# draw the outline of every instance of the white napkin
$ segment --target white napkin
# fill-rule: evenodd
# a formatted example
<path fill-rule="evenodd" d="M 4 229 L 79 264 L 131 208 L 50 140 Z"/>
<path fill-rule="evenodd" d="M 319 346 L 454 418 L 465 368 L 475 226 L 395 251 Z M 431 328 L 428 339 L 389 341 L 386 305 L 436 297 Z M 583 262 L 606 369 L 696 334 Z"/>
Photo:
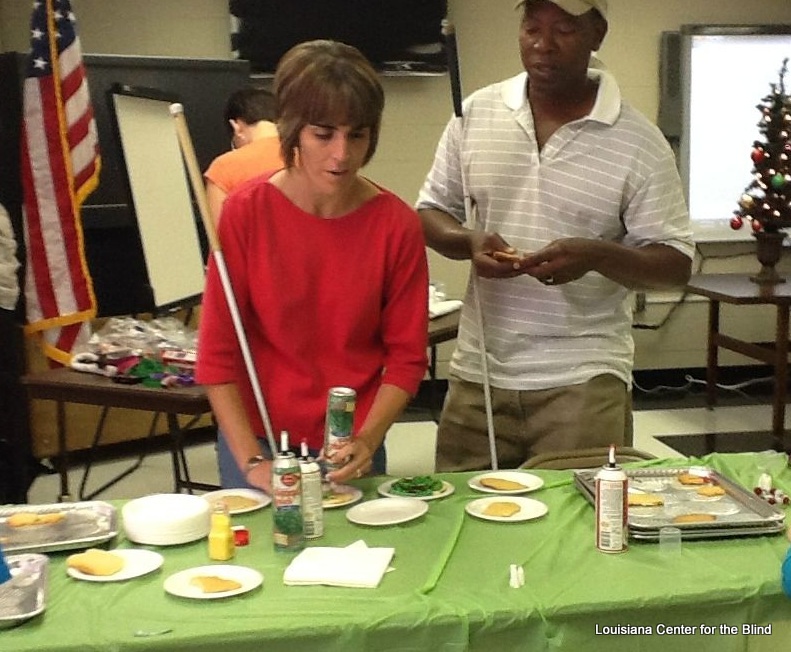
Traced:
<path fill-rule="evenodd" d="M 356 588 L 377 588 L 394 554 L 394 548 L 368 548 L 364 541 L 360 540 L 344 548 L 320 547 L 309 547 L 299 553 L 284 571 L 283 582 L 287 585 L 326 585 Z"/>
<path fill-rule="evenodd" d="M 458 310 L 462 307 L 463 303 L 461 300 L 446 300 L 444 301 L 434 301 L 429 303 L 429 317 L 432 319 Z"/>

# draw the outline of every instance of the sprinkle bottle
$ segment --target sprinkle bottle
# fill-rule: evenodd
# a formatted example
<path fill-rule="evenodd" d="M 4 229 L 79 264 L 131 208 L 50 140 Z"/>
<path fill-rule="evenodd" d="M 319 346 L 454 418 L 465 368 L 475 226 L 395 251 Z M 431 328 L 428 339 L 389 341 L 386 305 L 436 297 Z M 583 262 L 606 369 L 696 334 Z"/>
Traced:
<path fill-rule="evenodd" d="M 208 538 L 209 555 L 210 559 L 218 561 L 225 561 L 231 559 L 235 553 L 235 545 L 233 532 L 231 526 L 231 520 L 227 504 L 220 500 L 213 503 L 210 524 L 210 530 Z"/>

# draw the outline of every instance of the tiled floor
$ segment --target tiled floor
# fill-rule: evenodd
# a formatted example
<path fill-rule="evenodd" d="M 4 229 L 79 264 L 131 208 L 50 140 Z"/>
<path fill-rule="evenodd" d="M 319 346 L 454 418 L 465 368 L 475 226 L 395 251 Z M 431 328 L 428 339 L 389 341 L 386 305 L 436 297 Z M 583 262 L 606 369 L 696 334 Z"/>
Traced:
<path fill-rule="evenodd" d="M 771 407 L 765 404 L 724 406 L 711 410 L 701 407 L 690 408 L 636 409 L 635 414 L 635 447 L 661 457 L 684 457 L 678 451 L 656 439 L 658 435 L 672 442 L 672 436 L 716 432 L 736 432 L 767 431 L 771 423 Z M 430 473 L 433 469 L 433 461 L 436 427 L 432 421 L 406 421 L 395 425 L 388 436 L 389 474 L 396 475 Z M 165 452 L 146 455 L 139 468 L 99 495 L 95 499 L 131 498 L 152 493 L 173 491 L 170 455 Z M 214 449 L 210 442 L 189 447 L 187 453 L 192 479 L 216 484 L 217 476 Z M 128 467 L 136 458 L 100 462 L 93 466 L 85 487 L 86 495 Z M 59 476 L 53 474 L 38 476 L 29 493 L 29 503 L 48 503 L 56 501 L 59 493 Z M 83 475 L 83 467 L 75 467 L 70 472 L 71 495 L 75 500 Z"/>

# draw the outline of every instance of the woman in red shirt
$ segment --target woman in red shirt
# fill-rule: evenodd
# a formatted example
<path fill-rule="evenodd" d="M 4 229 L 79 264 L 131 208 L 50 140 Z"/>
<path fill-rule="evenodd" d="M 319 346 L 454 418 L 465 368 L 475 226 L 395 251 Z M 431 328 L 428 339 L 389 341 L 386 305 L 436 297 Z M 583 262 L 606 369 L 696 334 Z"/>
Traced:
<path fill-rule="evenodd" d="M 332 41 L 313 41 L 297 45 L 282 57 L 274 78 L 276 118 L 285 168 L 248 183 L 225 199 L 218 232 L 240 314 L 274 432 L 289 431 L 293 445 L 304 439 L 315 454 L 322 448 L 328 389 L 334 386 L 352 387 L 358 394 L 353 437 L 349 445 L 337 452 L 335 462 L 349 460 L 329 477 L 334 482 L 385 471 L 383 443 L 387 431 L 417 390 L 426 370 L 428 271 L 423 237 L 418 214 L 393 194 L 358 173 L 376 150 L 385 97 L 376 72 L 356 48 Z M 197 378 L 205 386 L 220 428 L 219 455 L 222 486 L 249 486 L 271 490 L 271 456 L 215 265 L 209 267 L 200 324 Z"/>

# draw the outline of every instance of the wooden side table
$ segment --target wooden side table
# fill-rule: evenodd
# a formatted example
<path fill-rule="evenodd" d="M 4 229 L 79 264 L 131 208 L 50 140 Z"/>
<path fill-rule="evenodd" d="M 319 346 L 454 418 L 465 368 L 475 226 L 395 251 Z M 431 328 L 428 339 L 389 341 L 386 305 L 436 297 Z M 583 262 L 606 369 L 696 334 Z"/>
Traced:
<path fill-rule="evenodd" d="M 779 450 L 787 450 L 785 439 L 785 405 L 788 381 L 789 329 L 789 307 L 791 303 L 791 281 L 772 285 L 761 285 L 751 281 L 748 274 L 701 274 L 692 276 L 686 288 L 688 292 L 709 298 L 709 311 L 707 359 L 706 394 L 707 405 L 711 408 L 716 404 L 718 373 L 718 349 L 723 348 L 766 363 L 774 368 L 773 414 L 771 431 Z M 775 305 L 776 309 L 775 343 L 757 343 L 749 342 L 721 333 L 720 328 L 720 302 L 736 305 Z"/>
<path fill-rule="evenodd" d="M 433 419 L 438 422 L 438 415 L 435 408 L 437 401 L 437 385 L 438 381 L 436 376 L 437 356 L 437 346 L 443 342 L 450 341 L 456 338 L 458 333 L 460 314 L 460 309 L 433 319 L 429 320 L 428 332 L 429 362 L 429 383 L 431 407 L 431 411 Z"/>
<path fill-rule="evenodd" d="M 31 399 L 46 399 L 57 401 L 57 425 L 58 441 L 57 470 L 60 476 L 61 493 L 59 500 L 71 500 L 68 475 L 68 456 L 66 414 L 66 403 L 73 403 L 133 409 L 166 414 L 167 418 L 174 477 L 174 489 L 177 493 L 184 489 L 218 489 L 216 485 L 191 481 L 183 448 L 183 435 L 190 425 L 183 427 L 179 424 L 178 415 L 198 416 L 212 411 L 204 388 L 200 386 L 164 388 L 150 388 L 140 384 L 129 385 L 112 382 L 108 377 L 61 368 L 39 373 L 26 375 L 21 380 Z M 116 481 L 136 468 L 132 467 L 117 477 Z M 94 446 L 98 445 L 97 436 L 94 440 Z M 107 488 L 113 481 L 99 489 Z M 80 499 L 89 498 L 81 495 Z"/>

